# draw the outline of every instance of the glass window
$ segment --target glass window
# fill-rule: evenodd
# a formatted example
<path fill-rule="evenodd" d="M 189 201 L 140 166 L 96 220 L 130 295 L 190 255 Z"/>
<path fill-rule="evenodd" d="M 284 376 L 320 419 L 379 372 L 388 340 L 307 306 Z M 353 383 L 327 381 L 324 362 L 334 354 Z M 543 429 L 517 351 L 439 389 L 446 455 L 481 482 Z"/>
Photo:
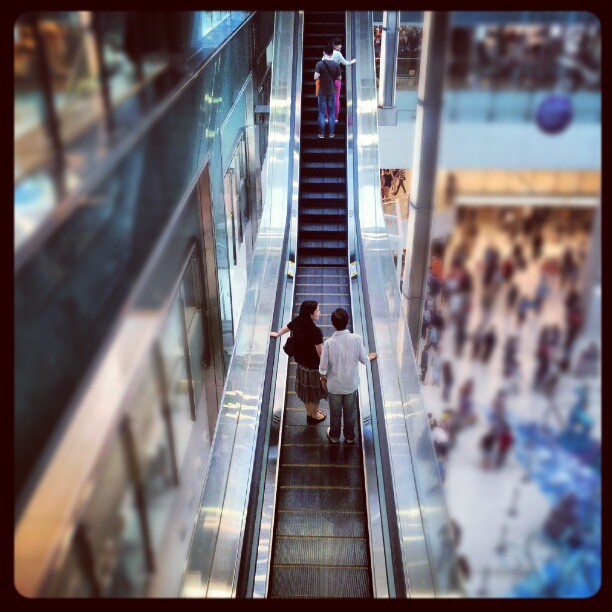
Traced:
<path fill-rule="evenodd" d="M 224 190 L 226 213 L 227 236 L 228 244 L 228 252 L 230 256 L 230 266 L 237 266 L 237 254 L 238 230 L 237 228 L 239 217 L 237 209 L 237 202 L 235 168 L 230 165 L 224 177 Z"/>
<path fill-rule="evenodd" d="M 250 218 L 249 200 L 247 186 L 247 175 L 246 146 L 244 137 L 241 137 L 232 157 L 231 162 L 224 178 L 224 184 L 226 208 L 226 218 L 228 238 L 228 246 L 231 262 L 233 256 L 233 265 L 237 265 L 239 254 L 244 238 L 244 229 Z"/>
<path fill-rule="evenodd" d="M 132 94 L 136 88 L 155 77 L 168 66 L 168 56 L 163 17 L 155 13 L 99 12 L 101 36 L 102 56 L 109 75 L 109 85 L 111 100 L 114 106 L 117 106 Z"/>
<path fill-rule="evenodd" d="M 231 15 L 230 11 L 202 11 L 201 30 L 201 36 L 205 36 L 207 34 L 215 28 L 226 19 Z"/>
<path fill-rule="evenodd" d="M 247 185 L 247 175 L 246 148 L 244 136 L 242 136 L 233 152 L 232 158 L 224 179 L 227 234 L 230 268 L 232 315 L 235 327 L 239 319 L 246 291 L 247 279 L 247 272 L 246 249 L 244 242 L 245 230 L 250 219 L 249 201 Z"/>
<path fill-rule="evenodd" d="M 397 73 L 397 88 L 405 90 L 416 90 L 418 86 L 422 41 L 423 29 L 422 25 L 412 24 L 408 25 L 401 25 L 399 31 L 398 50 Z"/>
<path fill-rule="evenodd" d="M 54 102 L 59 121 L 62 138 L 67 145 L 80 136 L 96 120 L 102 116 L 103 108 L 99 75 L 100 67 L 92 27 L 92 13 L 87 11 L 77 12 L 41 13 L 39 17 L 39 27 L 44 43 L 52 83 Z"/>
<path fill-rule="evenodd" d="M 138 43 L 134 40 L 136 37 L 128 22 L 128 15 L 124 12 L 103 12 L 99 13 L 102 54 L 102 60 L 106 67 L 111 100 L 115 106 L 128 96 L 138 79 L 139 62 L 141 62 L 141 56 Z"/>
<path fill-rule="evenodd" d="M 203 370 L 205 362 L 205 344 L 203 314 L 203 294 L 201 286 L 201 269 L 198 259 L 194 254 L 183 278 L 182 289 L 184 296 L 186 323 L 188 339 L 190 363 L 194 386 L 194 395 L 197 401 L 202 391 Z"/>
<path fill-rule="evenodd" d="M 150 528 L 153 550 L 157 553 L 161 544 L 176 489 L 173 468 L 173 460 L 168 431 L 162 411 L 163 407 L 152 361 L 150 361 L 142 381 L 138 387 L 131 405 L 131 416 L 137 457 L 145 492 L 148 523 Z"/>
<path fill-rule="evenodd" d="M 48 596 L 53 597 L 93 597 L 94 595 L 90 583 L 85 574 L 78 544 L 73 536 L 69 549 L 60 569 L 49 590 Z"/>
<path fill-rule="evenodd" d="M 136 506 L 134 490 L 129 474 L 124 437 L 120 433 L 113 441 L 109 452 L 102 462 L 102 473 L 96 480 L 93 494 L 86 507 L 82 519 L 86 536 L 91 545 L 94 562 L 94 570 L 103 595 L 108 596 L 137 596 L 143 594 L 148 576 L 140 521 Z"/>
<path fill-rule="evenodd" d="M 179 471 L 185 456 L 193 425 L 191 415 L 190 386 L 188 378 L 182 331 L 181 311 L 182 291 L 181 289 L 176 296 L 160 338 L 160 344 L 168 388 L 172 422 Z"/>
<path fill-rule="evenodd" d="M 23 15 L 17 21 L 14 27 L 14 127 L 15 149 L 15 179 L 17 180 L 27 174 L 28 170 L 37 160 L 41 150 L 48 150 L 50 144 L 44 124 L 45 113 L 41 79 L 37 48 L 33 27 Z"/>

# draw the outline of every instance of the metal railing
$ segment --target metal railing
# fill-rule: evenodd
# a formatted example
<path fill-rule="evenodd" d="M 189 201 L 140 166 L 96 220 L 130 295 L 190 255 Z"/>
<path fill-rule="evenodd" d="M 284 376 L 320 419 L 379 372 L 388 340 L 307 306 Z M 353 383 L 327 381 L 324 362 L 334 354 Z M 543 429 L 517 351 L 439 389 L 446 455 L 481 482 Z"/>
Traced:
<path fill-rule="evenodd" d="M 265 203 L 243 307 L 228 372 L 212 447 L 206 482 L 196 516 L 193 535 L 181 592 L 181 597 L 236 597 L 251 485 L 261 411 L 268 408 L 262 402 L 270 344 L 269 338 L 276 302 L 279 274 L 285 272 L 286 256 L 286 221 L 291 202 L 291 166 L 293 159 L 293 135 L 290 131 L 294 85 L 293 80 L 295 13 L 282 11 L 275 14 L 275 28 L 270 109 L 270 125 Z"/>
<path fill-rule="evenodd" d="M 393 262 L 380 195 L 377 112 L 374 50 L 371 45 L 358 45 L 352 52 L 356 60 L 353 95 L 357 167 L 354 191 L 358 222 L 358 267 L 364 290 L 364 300 L 368 305 L 372 332 L 370 340 L 380 357 L 372 365 L 374 379 L 379 391 L 376 414 L 388 447 L 387 463 L 394 504 L 405 588 L 395 595 L 403 597 L 459 596 L 462 592 L 457 576 L 450 524 L 430 433 L 427 413 L 422 399 L 416 364 Z M 356 12 L 351 14 L 352 39 L 357 40 L 367 39 L 372 30 L 372 12 Z"/>

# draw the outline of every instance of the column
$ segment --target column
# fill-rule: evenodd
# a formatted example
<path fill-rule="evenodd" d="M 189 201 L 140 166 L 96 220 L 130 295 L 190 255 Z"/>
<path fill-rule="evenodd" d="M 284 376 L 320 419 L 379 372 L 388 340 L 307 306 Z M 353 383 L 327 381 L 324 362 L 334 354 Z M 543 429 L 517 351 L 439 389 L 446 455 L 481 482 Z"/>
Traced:
<path fill-rule="evenodd" d="M 424 19 L 423 39 L 420 75 L 418 89 L 414 152 L 406 244 L 406 261 L 402 286 L 403 300 L 414 350 L 417 351 L 423 304 L 429 260 L 431 225 L 434 202 L 437 164 L 438 144 L 442 105 L 442 98 L 445 70 L 445 62 L 449 31 L 450 12 L 432 12 L 426 11 Z"/>
<path fill-rule="evenodd" d="M 91 65 L 99 68 L 99 75 L 106 131 L 109 138 L 114 135 L 115 127 L 112 101 L 109 81 L 110 79 L 109 71 L 104 58 L 104 33 L 101 14 L 98 12 L 93 12 L 91 20 L 91 25 L 93 33 L 95 45 Z"/>
<path fill-rule="evenodd" d="M 53 152 L 51 158 L 52 171 L 56 201 L 60 201 L 65 197 L 66 191 L 64 171 L 65 167 L 64 152 L 59 119 L 56 111 L 53 90 L 52 77 L 50 69 L 44 40 L 40 32 L 37 12 L 28 12 L 23 20 L 31 25 L 35 41 L 38 67 L 43 102 L 44 122 Z"/>
<path fill-rule="evenodd" d="M 397 125 L 397 108 L 395 102 L 397 68 L 400 16 L 400 11 L 383 11 L 383 31 L 381 41 L 380 71 L 378 97 L 378 119 L 379 125 Z"/>
<path fill-rule="evenodd" d="M 594 216 L 591 233 L 591 241 L 584 267 L 584 277 L 581 294 L 584 320 L 583 332 L 584 337 L 601 345 L 601 235 L 602 231 L 601 222 L 601 203 L 600 201 Z"/>

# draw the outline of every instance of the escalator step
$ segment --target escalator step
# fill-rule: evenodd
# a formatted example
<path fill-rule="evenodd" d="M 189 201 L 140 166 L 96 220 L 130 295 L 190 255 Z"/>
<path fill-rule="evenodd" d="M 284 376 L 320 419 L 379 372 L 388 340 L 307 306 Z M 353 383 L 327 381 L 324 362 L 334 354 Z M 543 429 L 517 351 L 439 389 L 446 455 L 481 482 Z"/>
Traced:
<path fill-rule="evenodd" d="M 303 186 L 309 185 L 307 186 L 324 186 L 328 188 L 332 187 L 341 186 L 344 188 L 346 187 L 346 177 L 341 175 L 336 177 L 308 177 L 302 176 L 300 180 L 300 185 Z"/>
<path fill-rule="evenodd" d="M 285 423 L 283 429 L 283 444 L 287 444 L 318 445 L 328 447 L 332 446 L 326 436 L 326 429 L 329 425 L 329 408 L 327 402 L 320 401 L 319 410 L 328 414 L 327 418 L 323 423 L 310 425 L 306 423 L 306 419 L 303 420 L 303 425 L 288 425 Z M 342 445 L 333 446 L 334 449 L 339 449 Z M 293 381 L 291 383 L 293 387 Z"/>
<path fill-rule="evenodd" d="M 273 569 L 271 589 L 272 597 L 321 598 L 337 597 L 342 598 L 363 598 L 372 597 L 368 567 L 343 568 L 291 567 L 280 567 Z"/>
<path fill-rule="evenodd" d="M 282 453 L 282 462 L 285 464 L 302 464 L 310 461 L 316 464 L 329 464 L 336 463 L 340 465 L 346 465 L 361 466 L 360 447 L 358 444 L 350 445 L 342 444 L 335 446 L 328 443 L 322 446 L 309 446 L 302 444 L 292 444 L 286 443 L 281 447 Z"/>
<path fill-rule="evenodd" d="M 342 263 L 346 263 L 346 256 L 331 256 L 327 257 L 323 256 L 305 255 L 300 258 L 300 263 L 305 266 L 335 266 L 342 265 Z"/>
<path fill-rule="evenodd" d="M 317 274 L 321 276 L 331 277 L 334 276 L 341 276 L 348 277 L 347 270 L 345 266 L 340 266 L 334 269 L 321 270 L 321 272 Z M 309 269 L 310 270 L 305 270 L 301 269 L 301 266 L 298 266 L 297 271 L 297 277 L 302 276 L 312 277 L 313 274 L 317 273 Z"/>
<path fill-rule="evenodd" d="M 277 535 L 311 536 L 366 537 L 366 533 L 364 525 L 365 513 L 361 512 L 332 512 L 310 513 L 298 511 L 280 511 L 276 517 L 275 528 Z"/>
<path fill-rule="evenodd" d="M 274 563 L 278 565 L 349 566 L 367 566 L 367 541 L 363 538 L 323 537 L 307 536 L 294 537 L 290 536 L 277 536 L 275 544 L 274 557 Z"/>
<path fill-rule="evenodd" d="M 302 296 L 312 296 L 320 298 L 329 295 L 333 295 L 333 297 L 345 301 L 350 299 L 350 293 L 348 285 L 330 282 L 318 285 L 311 283 L 301 283 L 295 287 L 295 298 L 308 299 Z"/>
<path fill-rule="evenodd" d="M 279 487 L 277 494 L 277 504 L 279 509 L 292 510 L 304 510 L 317 511 L 328 510 L 332 511 L 345 510 L 349 508 L 363 508 L 363 489 L 337 488 L 313 488 Z M 316 425 L 323 431 L 326 438 L 324 425 Z"/>
<path fill-rule="evenodd" d="M 346 251 L 347 247 L 347 243 L 346 240 L 310 240 L 298 239 L 298 248 L 316 250 L 318 249 L 323 254 L 327 251 L 334 251 L 341 250 Z"/>
<path fill-rule="evenodd" d="M 300 207 L 300 219 L 304 217 L 311 216 L 316 219 L 323 217 L 327 218 L 332 217 L 338 217 L 345 221 L 347 212 L 345 208 L 333 207 L 335 208 L 317 208 L 313 206 L 313 202 L 308 202 L 308 207 Z"/>
<path fill-rule="evenodd" d="M 330 286 L 341 286 L 346 288 L 347 294 L 349 281 L 348 274 L 344 273 L 339 275 L 335 274 L 324 274 L 313 270 L 313 274 L 310 274 L 306 271 L 300 273 L 299 277 L 296 277 L 296 287 L 303 286 L 301 285 L 308 286 L 323 287 Z"/>
<path fill-rule="evenodd" d="M 345 162 L 332 162 L 324 159 L 319 161 L 313 162 L 306 162 L 302 161 L 300 166 L 302 170 L 309 169 L 315 170 L 324 169 L 335 169 L 339 171 L 345 172 Z"/>
<path fill-rule="evenodd" d="M 314 131 L 308 132 L 309 131 L 302 132 L 301 139 L 302 147 L 309 147 L 309 143 L 316 143 L 316 145 L 326 147 L 326 149 L 331 148 L 339 142 L 343 142 L 345 139 L 345 135 L 342 131 L 335 135 L 335 139 L 328 138 L 327 129 L 326 130 L 326 135 L 324 139 L 320 139 L 318 136 L 318 131 Z"/>
<path fill-rule="evenodd" d="M 329 202 L 330 206 L 347 199 L 345 193 L 340 193 L 327 191 L 323 192 L 319 191 L 310 191 L 304 192 L 300 191 L 300 200 L 308 200 L 310 204 L 310 200 L 331 200 L 334 202 Z"/>
<path fill-rule="evenodd" d="M 279 475 L 279 484 L 282 486 L 291 486 L 298 483 L 310 486 L 331 487 L 363 487 L 363 475 L 360 467 L 353 466 L 336 462 L 331 462 L 315 463 L 310 461 L 305 463 L 292 464 L 286 463 L 283 459 L 282 468 Z"/>
<path fill-rule="evenodd" d="M 340 232 L 346 233 L 346 223 L 312 223 L 304 222 L 300 224 L 299 237 L 303 237 L 312 236 L 314 232 L 325 234 L 324 233 L 336 234 Z"/>
<path fill-rule="evenodd" d="M 329 146 L 322 147 L 325 142 L 325 139 L 322 140 L 317 138 L 315 142 L 316 146 L 309 147 L 306 149 L 302 148 L 302 153 L 307 153 L 311 156 L 317 156 L 316 160 L 319 164 L 322 161 L 326 161 L 330 162 L 336 160 L 326 159 L 326 156 L 336 154 L 342 156 L 342 162 L 345 163 L 345 149 L 338 146 L 334 139 L 329 139 L 334 141 L 334 143 L 329 142 Z"/>

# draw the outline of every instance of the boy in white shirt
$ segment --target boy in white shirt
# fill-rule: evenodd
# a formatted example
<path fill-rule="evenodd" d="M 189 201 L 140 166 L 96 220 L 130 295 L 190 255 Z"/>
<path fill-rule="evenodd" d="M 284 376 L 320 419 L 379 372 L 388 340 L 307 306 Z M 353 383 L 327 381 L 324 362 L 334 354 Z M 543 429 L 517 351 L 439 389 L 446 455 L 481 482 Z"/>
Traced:
<path fill-rule="evenodd" d="M 341 39 L 337 38 L 333 42 L 333 48 L 332 59 L 342 65 L 347 66 L 356 63 L 356 59 L 354 59 L 347 61 L 342 54 L 341 51 L 342 44 Z M 338 123 L 340 103 L 341 80 L 335 80 L 336 96 L 336 102 L 335 123 Z M 326 110 L 326 115 L 325 122 L 328 123 L 328 115 Z"/>
<path fill-rule="evenodd" d="M 349 317 L 348 312 L 342 308 L 338 308 L 331 314 L 331 322 L 337 331 L 324 342 L 320 360 L 319 370 L 322 387 L 327 391 L 330 410 L 330 426 L 327 430 L 327 436 L 332 444 L 339 444 L 341 429 L 347 444 L 353 444 L 355 435 L 355 420 L 357 393 L 359 382 L 358 362 L 365 364 L 379 356 L 375 353 L 367 354 L 362 338 L 358 335 L 350 332 L 347 328 Z"/>

